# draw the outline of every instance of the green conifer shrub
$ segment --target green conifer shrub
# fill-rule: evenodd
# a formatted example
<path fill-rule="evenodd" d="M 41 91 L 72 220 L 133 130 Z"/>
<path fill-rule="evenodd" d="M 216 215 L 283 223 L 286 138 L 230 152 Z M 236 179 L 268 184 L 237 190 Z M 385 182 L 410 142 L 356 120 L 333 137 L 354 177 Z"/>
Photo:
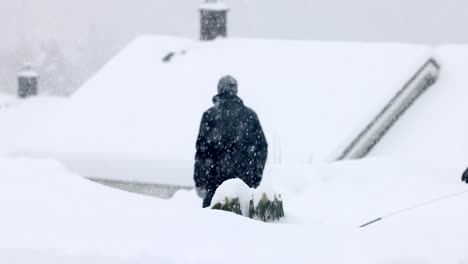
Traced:
<path fill-rule="evenodd" d="M 212 206 L 212 209 L 217 210 L 222 210 L 226 211 L 233 212 L 239 215 L 243 215 L 253 219 L 255 219 L 266 222 L 272 222 L 280 220 L 281 218 L 285 216 L 284 212 L 283 203 L 280 195 L 273 195 L 273 200 L 269 200 L 267 194 L 263 193 L 257 205 L 255 205 L 255 201 L 253 195 L 248 204 L 248 212 L 244 215 L 241 209 L 241 202 L 239 197 L 231 198 L 226 196 L 223 203 L 219 203 L 219 202 Z"/>

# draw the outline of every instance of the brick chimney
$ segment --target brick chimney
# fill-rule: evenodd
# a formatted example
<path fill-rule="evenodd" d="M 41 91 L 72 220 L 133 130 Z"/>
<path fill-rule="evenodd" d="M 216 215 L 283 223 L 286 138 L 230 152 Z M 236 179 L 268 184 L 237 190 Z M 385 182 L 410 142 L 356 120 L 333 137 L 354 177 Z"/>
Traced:
<path fill-rule="evenodd" d="M 227 37 L 227 14 L 229 10 L 228 6 L 221 0 L 205 0 L 200 9 L 200 20 L 201 26 L 200 39 L 205 41 L 208 40 L 213 40 L 219 37 Z"/>
<path fill-rule="evenodd" d="M 37 95 L 38 91 L 38 75 L 32 68 L 30 64 L 26 63 L 20 72 L 18 72 L 18 96 L 21 98 L 26 98 L 28 97 Z"/>

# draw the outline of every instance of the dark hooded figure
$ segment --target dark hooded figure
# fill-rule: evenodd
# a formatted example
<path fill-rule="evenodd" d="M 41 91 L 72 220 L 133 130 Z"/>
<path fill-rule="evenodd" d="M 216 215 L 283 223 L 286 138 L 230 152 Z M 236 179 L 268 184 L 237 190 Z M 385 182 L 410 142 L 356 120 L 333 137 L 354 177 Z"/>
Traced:
<path fill-rule="evenodd" d="M 468 168 L 463 172 L 462 177 L 462 181 L 463 181 L 468 184 Z"/>
<path fill-rule="evenodd" d="M 256 113 L 244 105 L 242 100 L 237 95 L 237 82 L 232 76 L 224 76 L 218 83 L 218 94 L 213 98 L 214 106 L 207 110 L 203 115 L 196 144 L 196 151 L 194 177 L 197 193 L 203 199 L 203 207 L 208 207 L 216 190 L 224 181 L 234 178 L 240 178 L 251 188 L 256 188 L 260 184 L 267 156 L 267 143 L 263 131 Z"/>

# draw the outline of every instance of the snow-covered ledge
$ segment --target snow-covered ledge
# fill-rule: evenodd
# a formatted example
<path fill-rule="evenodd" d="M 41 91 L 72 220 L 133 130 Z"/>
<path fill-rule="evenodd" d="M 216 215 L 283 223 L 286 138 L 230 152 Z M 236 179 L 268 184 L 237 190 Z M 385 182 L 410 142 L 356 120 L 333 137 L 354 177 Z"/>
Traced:
<path fill-rule="evenodd" d="M 435 83 L 438 78 L 440 67 L 436 60 L 432 58 L 427 61 L 381 111 L 351 143 L 342 153 L 337 160 L 356 159 L 366 156 L 386 133 L 398 120 L 413 103 L 431 86 Z"/>

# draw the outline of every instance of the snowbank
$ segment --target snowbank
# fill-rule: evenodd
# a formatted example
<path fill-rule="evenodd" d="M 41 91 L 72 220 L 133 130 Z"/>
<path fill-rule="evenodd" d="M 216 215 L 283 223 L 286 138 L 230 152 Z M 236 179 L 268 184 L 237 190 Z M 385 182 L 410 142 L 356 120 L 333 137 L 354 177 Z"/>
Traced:
<path fill-rule="evenodd" d="M 288 259 L 298 263 L 304 258 L 318 260 L 319 256 L 308 252 L 311 245 L 316 248 L 331 249 L 331 241 L 325 236 L 306 246 L 286 247 L 273 256 L 265 253 L 274 248 L 278 248 L 282 243 L 278 238 L 290 240 L 307 235 L 312 237 L 312 232 L 300 227 L 267 225 L 241 217 L 236 217 L 228 213 L 188 208 L 182 204 L 172 204 L 166 201 L 128 193 L 95 184 L 68 172 L 55 162 L 24 159 L 12 160 L 1 158 L 0 169 L 3 173 L 0 188 L 0 203 L 2 223 L 0 227 L 0 263 L 25 263 L 33 258 L 36 263 L 77 263 L 82 260 L 91 263 L 181 263 L 250 263 L 264 261 L 271 263 L 280 263 Z"/>
<path fill-rule="evenodd" d="M 270 168 L 264 183 L 279 187 L 283 195 L 287 217 L 284 224 L 266 224 L 230 213 L 199 208 L 201 201 L 196 198 L 194 193 L 185 191 L 174 199 L 167 201 L 124 192 L 93 183 L 69 172 L 56 162 L 47 160 L 13 159 L 0 158 L 2 181 L 0 188 L 0 219 L 0 262 L 5 263 L 63 263 L 187 263 L 357 263 L 463 263 L 467 258 L 465 251 L 468 233 L 465 222 L 468 216 L 468 211 L 463 209 L 468 201 L 468 195 L 460 196 L 419 208 L 381 221 L 364 229 L 356 228 L 359 224 L 387 213 L 449 193 L 468 190 L 453 170 L 428 168 L 412 163 L 384 160 L 366 160 L 314 166 Z M 192 200 L 200 202 L 197 207 Z"/>

